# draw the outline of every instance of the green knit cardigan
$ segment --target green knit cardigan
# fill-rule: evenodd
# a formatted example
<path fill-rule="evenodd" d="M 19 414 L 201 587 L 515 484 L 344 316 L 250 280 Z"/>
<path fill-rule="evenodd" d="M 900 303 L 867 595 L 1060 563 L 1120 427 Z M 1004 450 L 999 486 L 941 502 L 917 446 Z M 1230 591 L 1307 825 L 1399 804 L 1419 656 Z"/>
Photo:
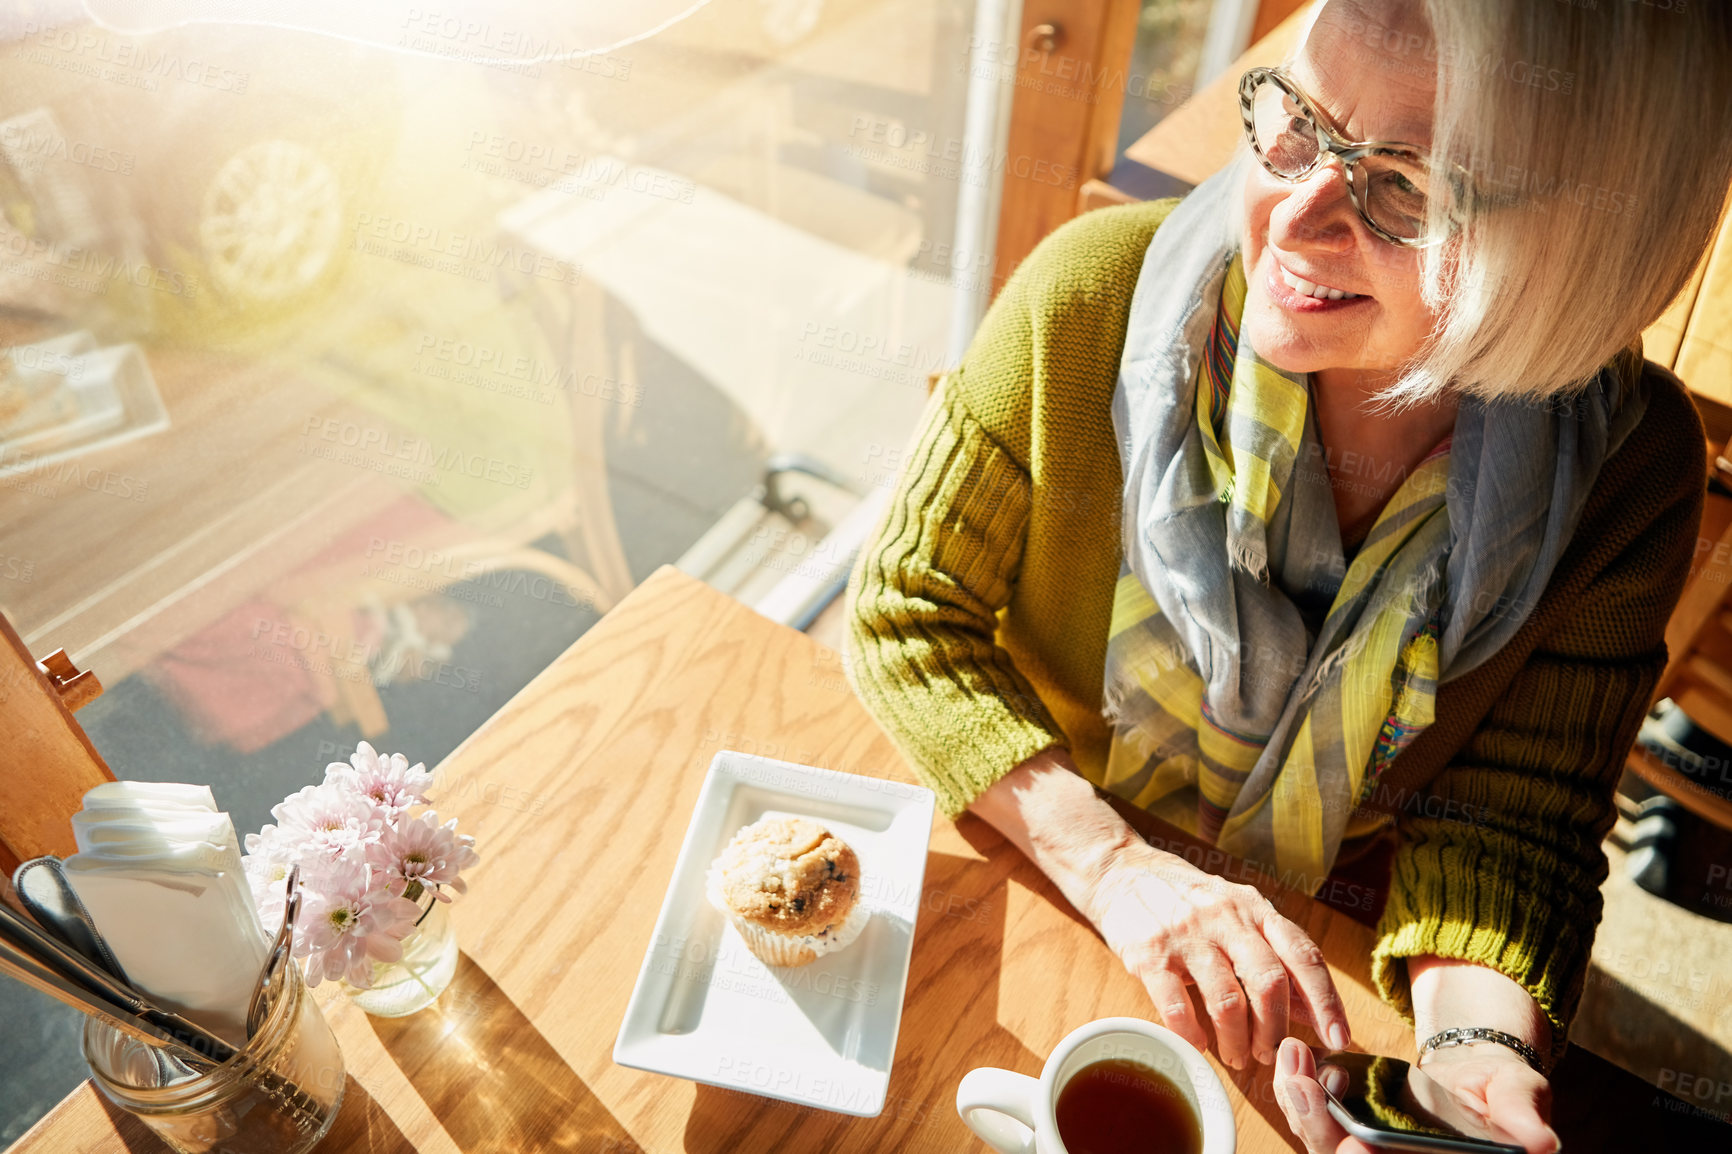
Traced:
<path fill-rule="evenodd" d="M 960 366 L 940 380 L 914 432 L 889 506 L 849 575 L 844 665 L 851 685 L 952 819 L 997 779 L 1046 747 L 1065 746 L 1083 771 L 1099 776 L 1112 732 L 1100 713 L 1106 640 L 1120 557 L 1121 471 L 1110 410 L 1133 291 L 1150 238 L 1176 199 L 1090 211 L 1053 232 L 1016 270 L 986 315 Z M 1523 984 L 1550 1017 L 1559 1056 L 1583 986 L 1607 865 L 1600 845 L 1613 820 L 1612 792 L 1666 656 L 1662 633 L 1685 579 L 1700 516 L 1705 466 L 1702 426 L 1676 377 L 1640 357 L 1640 342 L 1625 352 L 1628 372 L 1645 372 L 1650 401 L 1644 419 L 1602 470 L 1572 542 L 1531 618 L 1491 661 L 1440 688 L 1436 720 L 1385 773 L 1406 783 L 1386 797 L 1398 840 L 1372 967 L 1382 997 L 1411 1021 L 1404 957 L 1432 954 L 1487 964 Z"/>

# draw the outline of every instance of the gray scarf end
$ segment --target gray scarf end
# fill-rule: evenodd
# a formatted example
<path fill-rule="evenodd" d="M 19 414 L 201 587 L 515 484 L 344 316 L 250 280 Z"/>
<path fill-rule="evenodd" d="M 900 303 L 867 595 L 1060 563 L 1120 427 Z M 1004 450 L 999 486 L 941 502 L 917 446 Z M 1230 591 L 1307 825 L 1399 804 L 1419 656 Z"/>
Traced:
<path fill-rule="evenodd" d="M 1251 543 L 1233 538 L 1228 545 L 1232 567 L 1248 574 L 1260 584 L 1267 587 L 1270 583 L 1270 574 L 1267 556 L 1261 549 L 1253 548 Z"/>

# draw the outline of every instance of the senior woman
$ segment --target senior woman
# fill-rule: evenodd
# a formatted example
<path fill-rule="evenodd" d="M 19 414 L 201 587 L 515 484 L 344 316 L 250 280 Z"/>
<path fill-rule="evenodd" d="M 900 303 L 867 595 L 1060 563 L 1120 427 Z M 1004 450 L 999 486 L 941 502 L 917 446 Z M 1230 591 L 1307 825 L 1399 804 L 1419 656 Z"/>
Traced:
<path fill-rule="evenodd" d="M 1357 1149 L 1328 1118 L 1308 1050 L 1286 1037 L 1291 1016 L 1343 1047 L 1349 1028 L 1319 949 L 1252 887 L 1224 883 L 1140 838 L 1105 795 L 1150 812 L 1310 893 L 1336 893 L 1350 863 L 1382 907 L 1371 971 L 1382 996 L 1414 1023 L 1423 1068 L 1533 1151 L 1553 1150 L 1546 1075 L 1565 1047 L 1598 918 L 1613 789 L 1665 656 L 1663 632 L 1693 551 L 1704 481 L 1703 430 L 1676 377 L 1641 358 L 1641 333 L 1683 287 L 1714 232 L 1732 171 L 1732 23 L 1725 6 L 1572 5 L 1491 0 L 1329 0 L 1284 68 L 1248 72 L 1239 86 L 1248 139 L 1233 163 L 1182 199 L 1091 212 L 1056 231 L 1017 269 L 925 411 L 890 508 L 849 580 L 850 681 L 953 817 L 969 810 L 993 825 L 1038 865 L 1142 981 L 1164 1022 L 1202 1048 L 1206 1016 L 1224 1063 L 1277 1062 L 1276 1090 L 1290 1123 L 1311 1151 Z"/>

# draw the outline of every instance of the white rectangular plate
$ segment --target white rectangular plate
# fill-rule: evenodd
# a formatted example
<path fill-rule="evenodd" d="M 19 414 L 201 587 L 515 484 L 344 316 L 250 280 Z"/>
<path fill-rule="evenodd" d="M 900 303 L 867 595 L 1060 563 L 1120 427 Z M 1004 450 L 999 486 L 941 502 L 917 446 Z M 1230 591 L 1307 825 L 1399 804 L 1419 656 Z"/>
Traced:
<path fill-rule="evenodd" d="M 848 774 L 723 749 L 715 755 L 704 782 L 613 1050 L 614 1061 L 623 1065 L 863 1117 L 877 1116 L 883 1109 L 901 1015 L 935 802 L 933 793 L 920 786 Z M 872 910 L 871 920 L 856 942 L 803 967 L 770 967 L 752 955 L 731 923 L 705 899 L 705 872 L 740 828 L 764 816 L 813 818 L 853 847 L 861 863 L 861 898 Z"/>

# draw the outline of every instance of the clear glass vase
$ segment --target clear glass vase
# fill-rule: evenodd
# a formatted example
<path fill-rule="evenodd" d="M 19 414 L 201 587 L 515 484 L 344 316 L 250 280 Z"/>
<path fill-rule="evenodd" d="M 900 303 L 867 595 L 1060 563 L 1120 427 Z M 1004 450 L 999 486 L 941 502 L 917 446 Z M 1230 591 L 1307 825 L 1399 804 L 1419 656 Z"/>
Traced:
<path fill-rule="evenodd" d="M 363 990 L 344 981 L 340 985 L 349 999 L 368 1014 L 385 1018 L 405 1016 L 431 1005 L 454 979 L 459 947 L 448 914 L 448 903 L 436 901 L 429 892 L 420 897 L 424 912 L 414 931 L 402 941 L 402 959 L 394 963 L 374 962 L 371 986 Z"/>

